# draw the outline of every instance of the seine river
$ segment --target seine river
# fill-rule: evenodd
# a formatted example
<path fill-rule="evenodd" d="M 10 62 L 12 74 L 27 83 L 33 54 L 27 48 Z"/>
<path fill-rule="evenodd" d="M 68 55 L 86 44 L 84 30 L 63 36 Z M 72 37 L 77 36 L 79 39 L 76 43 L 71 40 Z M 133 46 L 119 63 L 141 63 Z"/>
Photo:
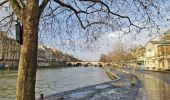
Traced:
<path fill-rule="evenodd" d="M 101 68 L 95 67 L 71 67 L 69 68 L 51 68 L 39 69 L 37 70 L 36 87 L 36 97 L 39 97 L 39 94 L 44 93 L 42 94 L 47 95 L 51 94 L 65 91 L 70 90 L 76 89 L 82 87 L 99 83 L 105 82 L 110 80 L 105 73 L 105 70 Z M 13 100 L 15 97 L 15 88 L 16 84 L 17 72 L 16 70 L 0 70 L 0 100 Z"/>

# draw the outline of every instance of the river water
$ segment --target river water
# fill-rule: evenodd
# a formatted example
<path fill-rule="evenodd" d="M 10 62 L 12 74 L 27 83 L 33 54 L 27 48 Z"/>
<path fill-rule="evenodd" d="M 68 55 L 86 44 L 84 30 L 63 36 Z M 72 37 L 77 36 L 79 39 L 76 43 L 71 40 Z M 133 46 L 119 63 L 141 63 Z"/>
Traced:
<path fill-rule="evenodd" d="M 105 82 L 110 80 L 105 73 L 105 70 L 101 68 L 95 67 L 72 67 L 70 68 L 59 68 L 39 69 L 37 70 L 36 87 L 36 97 L 39 97 L 39 94 L 44 93 L 42 94 L 47 95 L 51 94 L 65 91 L 70 90 L 76 89 L 82 87 L 99 83 Z M 0 70 L 0 100 L 13 100 L 15 97 L 15 89 L 16 83 L 17 71 L 15 70 Z"/>

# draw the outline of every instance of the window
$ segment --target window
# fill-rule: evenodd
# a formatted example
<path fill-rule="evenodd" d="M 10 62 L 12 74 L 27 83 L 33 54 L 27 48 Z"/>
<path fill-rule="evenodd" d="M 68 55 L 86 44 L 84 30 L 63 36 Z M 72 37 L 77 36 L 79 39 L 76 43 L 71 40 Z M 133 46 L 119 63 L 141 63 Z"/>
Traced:
<path fill-rule="evenodd" d="M 148 51 L 151 51 L 151 48 L 149 48 Z"/>

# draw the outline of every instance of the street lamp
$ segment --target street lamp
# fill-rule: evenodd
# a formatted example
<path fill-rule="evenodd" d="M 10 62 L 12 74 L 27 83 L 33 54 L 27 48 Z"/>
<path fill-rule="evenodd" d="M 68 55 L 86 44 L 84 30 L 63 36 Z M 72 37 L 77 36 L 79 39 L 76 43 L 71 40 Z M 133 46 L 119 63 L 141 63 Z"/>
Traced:
<path fill-rule="evenodd" d="M 16 31 L 16 41 L 20 44 L 22 45 L 23 43 L 23 28 L 20 23 L 21 22 L 17 22 L 15 25 Z"/>

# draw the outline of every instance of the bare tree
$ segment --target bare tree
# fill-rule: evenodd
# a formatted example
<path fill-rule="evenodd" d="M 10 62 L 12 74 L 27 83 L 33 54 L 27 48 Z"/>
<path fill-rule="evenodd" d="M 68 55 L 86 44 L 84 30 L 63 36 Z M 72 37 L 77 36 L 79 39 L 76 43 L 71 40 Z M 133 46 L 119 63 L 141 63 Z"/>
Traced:
<path fill-rule="evenodd" d="M 38 37 L 44 34 L 48 35 L 49 31 L 54 33 L 58 33 L 57 37 L 64 37 L 63 39 L 67 42 L 73 43 L 72 37 L 75 32 L 79 33 L 80 37 L 87 37 L 86 41 L 92 42 L 100 36 L 102 32 L 109 31 L 123 31 L 126 33 L 132 31 L 134 27 L 137 32 L 144 28 L 147 28 L 151 26 L 156 26 L 155 19 L 155 15 L 158 15 L 159 19 L 159 3 L 163 4 L 164 0 L 1 0 L 0 5 L 2 9 L 7 10 L 5 15 L 0 21 L 0 28 L 5 27 L 5 30 L 10 32 L 11 27 L 18 21 L 23 25 L 23 44 L 21 48 L 21 52 L 20 57 L 16 90 L 16 100 L 35 100 L 35 87 L 36 75 L 37 57 L 37 53 Z M 39 36 L 38 33 L 39 29 L 40 31 Z"/>
<path fill-rule="evenodd" d="M 109 58 L 110 57 L 104 54 L 101 54 L 99 61 L 102 62 L 107 62 Z"/>
<path fill-rule="evenodd" d="M 126 61 L 132 60 L 135 59 L 128 48 L 130 48 L 128 46 L 123 43 L 120 42 L 116 44 L 111 52 L 106 55 L 107 58 L 105 58 L 109 60 L 107 61 L 111 61 L 116 64 L 122 64 Z"/>

